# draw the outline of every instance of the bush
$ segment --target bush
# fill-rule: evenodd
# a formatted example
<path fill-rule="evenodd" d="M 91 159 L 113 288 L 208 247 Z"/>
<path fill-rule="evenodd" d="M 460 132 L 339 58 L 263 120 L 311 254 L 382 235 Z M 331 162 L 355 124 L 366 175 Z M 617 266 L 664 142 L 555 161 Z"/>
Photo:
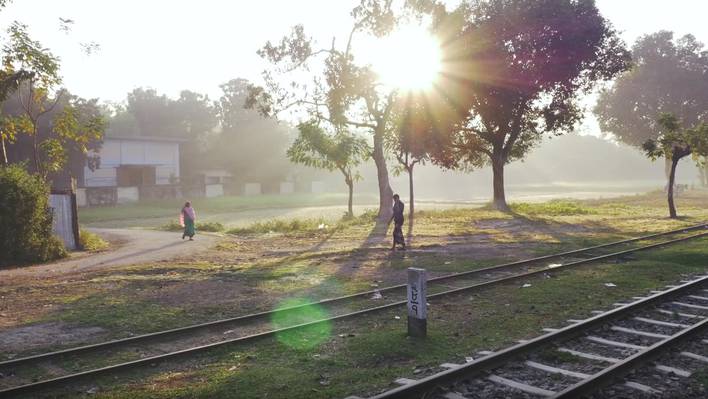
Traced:
<path fill-rule="evenodd" d="M 224 225 L 218 222 L 198 222 L 196 226 L 197 230 L 207 232 L 220 232 L 225 230 L 225 229 Z"/>
<path fill-rule="evenodd" d="M 99 236 L 83 229 L 80 229 L 80 243 L 83 250 L 91 252 L 95 252 L 104 250 L 108 248 L 109 244 Z"/>
<path fill-rule="evenodd" d="M 30 174 L 18 165 L 0 167 L 0 265 L 23 264 L 49 261 L 67 256 L 63 243 L 52 233 L 52 215 L 49 206 L 49 187 L 40 177 Z"/>
<path fill-rule="evenodd" d="M 243 227 L 231 229 L 226 233 L 237 235 L 242 234 L 275 233 L 303 233 L 324 230 L 330 227 L 324 219 L 301 219 L 283 220 L 277 219 L 263 222 L 257 222 L 247 227 Z"/>
<path fill-rule="evenodd" d="M 171 221 L 164 225 L 160 227 L 160 230 L 170 231 L 174 232 L 183 231 L 184 228 L 180 225 L 178 221 L 174 220 L 171 220 Z"/>
<path fill-rule="evenodd" d="M 213 232 L 220 232 L 225 230 L 224 225 L 218 222 L 196 222 L 196 231 Z M 159 228 L 162 230 L 176 232 L 184 231 L 184 227 L 180 225 L 178 221 L 172 220 Z"/>

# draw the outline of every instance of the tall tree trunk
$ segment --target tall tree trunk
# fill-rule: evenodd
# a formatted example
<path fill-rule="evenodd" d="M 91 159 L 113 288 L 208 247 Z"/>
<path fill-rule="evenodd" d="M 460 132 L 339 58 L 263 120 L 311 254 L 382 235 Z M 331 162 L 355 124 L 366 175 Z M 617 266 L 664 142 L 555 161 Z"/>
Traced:
<path fill-rule="evenodd" d="M 2 154 L 1 152 L 0 156 L 0 164 L 5 166 L 9 164 L 8 158 L 7 156 L 6 145 L 4 137 L 0 134 L 0 141 Z"/>
<path fill-rule="evenodd" d="M 384 134 L 383 129 L 377 129 L 374 135 L 374 141 L 373 156 L 377 170 L 379 194 L 379 201 L 378 221 L 381 222 L 387 223 L 391 220 L 392 212 L 393 192 L 390 185 L 389 178 L 383 145 L 383 138 Z"/>
<path fill-rule="evenodd" d="M 409 217 L 410 223 L 412 223 L 414 215 L 414 190 L 413 175 L 413 171 L 414 165 L 410 165 L 412 166 L 406 168 L 408 173 L 409 179 Z"/>
<path fill-rule="evenodd" d="M 673 219 L 677 218 L 677 214 L 674 202 L 673 194 L 674 190 L 675 174 L 677 165 L 680 158 L 672 157 L 669 177 L 668 196 L 668 201 L 670 216 Z"/>
<path fill-rule="evenodd" d="M 707 186 L 706 185 L 706 177 L 707 179 L 706 173 L 706 169 L 705 165 L 698 161 L 696 166 L 699 174 L 700 185 L 703 187 Z"/>
<path fill-rule="evenodd" d="M 670 180 L 670 176 L 672 168 L 672 160 L 668 158 L 665 158 L 665 177 L 667 182 Z"/>
<path fill-rule="evenodd" d="M 511 210 L 506 203 L 504 181 L 504 169 L 505 163 L 503 155 L 499 152 L 495 151 L 492 157 L 493 181 L 493 207 L 498 210 L 504 212 L 508 212 Z"/>
<path fill-rule="evenodd" d="M 708 187 L 708 158 L 705 158 L 704 156 L 704 162 L 702 167 L 703 173 L 703 180 L 700 184 L 704 187 Z"/>
<path fill-rule="evenodd" d="M 353 209 L 353 179 L 347 177 L 346 182 L 346 183 L 348 187 L 348 194 L 349 192 L 348 201 L 348 217 L 351 217 L 350 218 L 354 216 Z"/>

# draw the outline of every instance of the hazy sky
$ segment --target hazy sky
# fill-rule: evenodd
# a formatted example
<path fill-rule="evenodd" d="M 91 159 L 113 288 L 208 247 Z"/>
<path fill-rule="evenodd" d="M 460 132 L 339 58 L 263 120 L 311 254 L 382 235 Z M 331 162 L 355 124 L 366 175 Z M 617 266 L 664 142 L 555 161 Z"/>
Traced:
<path fill-rule="evenodd" d="M 241 77 L 256 80 L 265 65 L 254 52 L 268 40 L 276 40 L 297 23 L 303 23 L 309 34 L 328 44 L 333 34 L 349 26 L 348 15 L 356 0 L 117 0 L 16 0 L 0 14 L 0 26 L 5 27 L 14 19 L 29 25 L 32 36 L 62 58 L 62 70 L 66 86 L 73 92 L 85 97 L 97 97 L 109 101 L 122 101 L 128 91 L 139 86 L 149 86 L 173 96 L 184 88 L 219 96 L 218 85 L 232 78 Z M 597 4 L 604 15 L 611 20 L 630 44 L 640 35 L 663 29 L 672 30 L 679 34 L 692 33 L 701 41 L 708 42 L 708 26 L 705 22 L 708 0 L 597 0 Z M 86 56 L 78 44 L 91 41 L 99 42 L 101 49 L 97 54 Z M 74 29 L 68 35 L 59 31 L 59 17 L 75 19 Z"/>

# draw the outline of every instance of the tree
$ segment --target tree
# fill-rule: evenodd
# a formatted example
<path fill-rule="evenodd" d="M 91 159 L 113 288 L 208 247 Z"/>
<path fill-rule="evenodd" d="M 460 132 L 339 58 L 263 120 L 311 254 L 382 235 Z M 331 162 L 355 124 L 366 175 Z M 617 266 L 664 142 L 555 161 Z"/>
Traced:
<path fill-rule="evenodd" d="M 353 217 L 353 196 L 354 182 L 360 178 L 354 169 L 366 158 L 370 150 L 366 141 L 345 131 L 340 131 L 332 135 L 329 134 L 314 121 L 298 124 L 299 137 L 293 143 L 287 152 L 289 159 L 293 162 L 308 166 L 332 171 L 337 170 L 341 172 L 348 187 L 348 208 L 347 217 Z"/>
<path fill-rule="evenodd" d="M 408 174 L 409 182 L 409 232 L 412 232 L 415 207 L 414 200 L 414 184 L 413 177 L 414 167 L 418 164 L 423 164 L 434 155 L 438 160 L 442 157 L 441 153 L 444 149 L 443 138 L 438 131 L 439 126 L 435 125 L 435 121 L 431 119 L 431 106 L 422 95 L 416 95 L 410 94 L 405 101 L 400 101 L 395 111 L 398 122 L 392 132 L 387 137 L 387 147 L 397 160 L 400 167 L 393 171 L 397 174 L 404 171 Z"/>
<path fill-rule="evenodd" d="M 0 70 L 0 106 L 5 103 L 9 96 L 15 92 L 21 84 L 31 78 L 32 74 L 26 71 L 19 71 L 15 72 Z M 16 127 L 12 118 L 8 118 L 4 115 L 0 115 L 0 165 L 8 165 L 9 161 L 7 153 L 7 145 L 15 141 L 16 137 Z"/>
<path fill-rule="evenodd" d="M 38 42 L 31 39 L 27 32 L 27 26 L 14 21 L 8 30 L 9 41 L 4 46 L 2 63 L 4 74 L 11 75 L 24 70 L 26 79 L 17 87 L 16 93 L 23 112 L 12 125 L 18 129 L 13 134 L 5 133 L 9 137 L 14 137 L 19 132 L 23 133 L 32 138 L 32 158 L 35 171 L 46 177 L 48 172 L 42 168 L 47 164 L 42 161 L 42 153 L 48 157 L 55 157 L 58 150 L 53 142 L 47 142 L 41 149 L 38 133 L 39 124 L 42 117 L 51 112 L 61 98 L 62 92 L 58 91 L 50 101 L 53 90 L 62 82 L 59 73 L 59 59 L 45 48 Z"/>
<path fill-rule="evenodd" d="M 263 115 L 278 116 L 287 111 L 292 111 L 323 124 L 328 124 L 332 131 L 343 129 L 358 129 L 370 133 L 373 139 L 372 157 L 376 165 L 379 195 L 379 221 L 388 222 L 391 216 L 392 190 L 390 186 L 384 146 L 385 135 L 393 128 L 392 110 L 399 98 L 397 89 L 388 89 L 379 83 L 379 78 L 370 65 L 358 61 L 353 51 L 360 39 L 366 36 L 382 37 L 388 34 L 395 28 L 400 16 L 394 9 L 392 0 L 361 0 L 359 5 L 351 11 L 352 21 L 348 36 L 341 40 L 333 39 L 330 46 L 321 48 L 306 34 L 303 26 L 299 25 L 293 28 L 291 33 L 276 44 L 269 42 L 259 51 L 259 55 L 271 63 L 272 69 L 264 71 L 265 87 L 251 87 L 247 106 L 259 110 Z M 304 79 L 310 71 L 317 71 L 309 83 Z"/>
<path fill-rule="evenodd" d="M 219 134 L 214 137 L 209 146 L 212 160 L 221 167 L 232 172 L 236 181 L 241 183 L 258 182 L 274 186 L 286 178 L 292 167 L 286 156 L 288 145 L 293 139 L 295 135 L 291 126 L 285 123 L 280 123 L 274 118 L 264 117 L 254 110 L 245 108 L 250 82 L 244 79 L 233 79 L 219 86 L 223 92 L 215 106 L 220 129 Z"/>
<path fill-rule="evenodd" d="M 0 230 L 0 266 L 15 265 L 19 263 L 44 262 L 67 256 L 63 243 L 52 233 L 52 214 L 49 207 L 49 185 L 37 175 L 28 173 L 22 165 L 0 166 L 0 224 L 5 227 Z"/>
<path fill-rule="evenodd" d="M 559 135 L 572 130 L 584 113 L 578 103 L 579 98 L 590 91 L 596 82 L 610 79 L 628 68 L 630 60 L 629 54 L 609 22 L 601 16 L 593 0 L 495 0 L 466 2 L 449 12 L 437 3 L 416 0 L 417 8 L 433 14 L 435 31 L 446 45 L 443 49 L 445 55 L 444 78 L 438 86 L 450 105 L 461 115 L 451 131 L 451 145 L 456 155 L 435 162 L 450 168 L 480 167 L 491 164 L 493 172 L 494 205 L 497 210 L 508 211 L 504 188 L 504 166 L 514 160 L 522 159 L 545 134 Z"/>
<path fill-rule="evenodd" d="M 672 113 L 687 126 L 691 126 L 708 117 L 708 50 L 690 34 L 675 40 L 672 32 L 661 31 L 638 38 L 632 50 L 634 68 L 618 78 L 611 87 L 602 90 L 597 104 L 594 110 L 603 131 L 615 137 L 622 142 L 640 149 L 647 140 L 656 140 L 661 133 L 662 127 L 658 122 L 661 113 Z M 670 171 L 671 159 L 666 159 L 667 178 Z"/>
<path fill-rule="evenodd" d="M 646 155 L 653 160 L 663 157 L 671 162 L 668 189 L 668 202 L 670 218 L 677 218 L 677 213 L 674 202 L 673 194 L 674 188 L 676 167 L 681 159 L 689 155 L 702 156 L 708 156 L 708 124 L 702 123 L 693 128 L 682 128 L 680 120 L 675 116 L 671 114 L 662 114 L 658 121 L 661 131 L 658 138 L 647 140 L 643 145 L 643 149 Z"/>

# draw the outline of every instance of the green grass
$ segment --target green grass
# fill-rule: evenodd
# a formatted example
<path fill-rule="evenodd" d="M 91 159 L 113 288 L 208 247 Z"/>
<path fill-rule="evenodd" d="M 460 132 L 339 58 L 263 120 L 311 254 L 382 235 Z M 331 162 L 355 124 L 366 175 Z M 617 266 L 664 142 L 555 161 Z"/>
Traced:
<path fill-rule="evenodd" d="M 342 194 L 294 194 L 290 195 L 233 196 L 194 199 L 193 204 L 199 215 L 205 215 L 236 212 L 247 210 L 279 208 L 287 208 L 313 206 L 346 205 L 346 196 Z M 96 207 L 82 208 L 79 213 L 81 222 L 86 224 L 137 219 L 169 217 L 177 215 L 184 204 L 185 200 L 181 199 L 173 199 L 169 200 L 153 200 L 110 207 Z M 358 198 L 357 202 L 366 204 L 375 203 L 375 197 L 365 195 Z"/>
<path fill-rule="evenodd" d="M 140 332 L 155 331 L 177 327 L 183 323 L 180 319 L 184 316 L 184 310 L 177 307 L 171 307 L 138 300 L 129 297 L 119 298 L 105 298 L 102 294 L 78 299 L 74 303 L 69 303 L 61 313 L 55 315 L 49 318 L 77 325 L 81 325 L 101 327 L 109 331 L 122 332 Z"/>
<path fill-rule="evenodd" d="M 708 253 L 704 239 L 698 241 L 638 255 L 636 261 L 619 264 L 596 265 L 557 273 L 553 278 L 535 278 L 529 280 L 531 288 L 520 288 L 521 282 L 432 302 L 429 317 L 429 336 L 424 342 L 405 338 L 405 316 L 398 321 L 393 316 L 404 316 L 404 309 L 399 309 L 362 317 L 355 322 L 344 322 L 334 325 L 329 338 L 315 347 L 291 346 L 277 339 L 268 339 L 255 343 L 214 350 L 187 365 L 183 363 L 173 364 L 162 370 L 143 370 L 129 374 L 129 385 L 114 386 L 97 394 L 101 398 L 263 398 L 326 398 L 353 395 L 367 396 L 391 385 L 392 380 L 399 377 L 416 378 L 415 370 L 434 367 L 443 362 L 459 361 L 479 350 L 494 350 L 511 344 L 516 340 L 539 335 L 542 327 L 562 326 L 567 318 L 580 318 L 588 316 L 591 310 L 611 307 L 612 303 L 680 280 L 684 274 L 705 272 L 704 260 Z M 111 385 L 111 378 L 103 378 L 99 383 Z M 605 287 L 605 282 L 613 282 L 617 287 Z"/>
<path fill-rule="evenodd" d="M 594 209 L 589 207 L 577 201 L 565 200 L 553 200 L 542 203 L 514 203 L 510 204 L 512 211 L 516 213 L 536 216 L 540 215 L 549 216 L 564 216 L 587 215 L 599 213 Z"/>
<path fill-rule="evenodd" d="M 310 219 L 304 219 L 296 218 L 284 220 L 285 219 L 275 219 L 261 222 L 257 222 L 245 227 L 234 228 L 227 231 L 227 234 L 238 235 L 266 234 L 275 233 L 289 234 L 298 233 L 304 233 L 325 232 L 348 227 L 366 225 L 374 223 L 377 213 L 373 210 L 368 210 L 358 216 L 354 217 L 345 217 L 335 222 L 328 221 L 322 218 Z"/>
<path fill-rule="evenodd" d="M 196 230 L 206 232 L 221 232 L 225 230 L 225 226 L 218 222 L 210 222 L 198 222 L 196 225 Z M 171 221 L 161 226 L 160 230 L 176 232 L 185 230 L 184 228 L 179 222 L 175 220 L 171 220 Z"/>
<path fill-rule="evenodd" d="M 101 237 L 84 229 L 80 229 L 80 244 L 84 251 L 93 252 L 101 251 L 109 248 L 109 243 L 101 238 Z"/>

